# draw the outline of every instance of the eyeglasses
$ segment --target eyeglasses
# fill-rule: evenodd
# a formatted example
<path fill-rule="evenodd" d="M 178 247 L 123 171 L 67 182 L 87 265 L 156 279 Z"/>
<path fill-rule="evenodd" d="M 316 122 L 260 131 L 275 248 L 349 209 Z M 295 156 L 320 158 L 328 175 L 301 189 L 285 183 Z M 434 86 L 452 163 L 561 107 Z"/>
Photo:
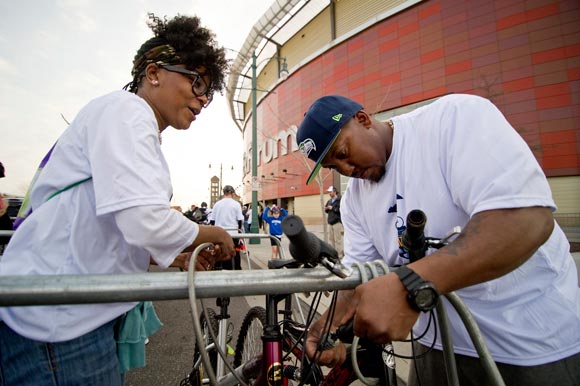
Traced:
<path fill-rule="evenodd" d="M 206 96 L 207 100 L 203 107 L 207 107 L 211 102 L 213 98 L 213 91 L 211 88 L 211 81 L 208 85 L 200 73 L 195 71 L 191 71 L 181 67 L 170 65 L 161 64 L 160 67 L 168 71 L 182 74 L 186 76 L 192 80 L 192 84 L 191 88 L 194 95 L 198 97 Z"/>

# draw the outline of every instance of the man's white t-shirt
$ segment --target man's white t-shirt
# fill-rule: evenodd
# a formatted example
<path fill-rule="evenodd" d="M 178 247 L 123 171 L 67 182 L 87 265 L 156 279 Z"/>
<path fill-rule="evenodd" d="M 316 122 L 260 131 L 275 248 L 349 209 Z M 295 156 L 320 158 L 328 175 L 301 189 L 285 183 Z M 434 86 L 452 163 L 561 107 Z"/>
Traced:
<path fill-rule="evenodd" d="M 192 243 L 197 236 L 198 226 L 175 211 L 169 209 L 172 190 L 168 167 L 160 147 L 157 122 L 151 108 L 142 98 L 124 91 L 117 91 L 91 101 L 79 114 L 58 140 L 49 160 L 37 180 L 30 197 L 33 212 L 16 231 L 0 262 L 0 275 L 50 275 L 125 274 L 147 271 L 151 256 L 160 266 L 167 267 L 179 252 Z M 55 342 L 73 339 L 98 327 L 131 309 L 137 303 L 69 305 L 0 308 L 0 318 L 17 333 L 35 340 Z M 61 193 L 47 201 L 50 194 L 89 177 L 91 179 Z"/>
<path fill-rule="evenodd" d="M 215 226 L 221 227 L 227 230 L 229 234 L 234 235 L 240 233 L 238 232 L 239 226 L 238 221 L 243 221 L 244 219 L 240 203 L 232 198 L 228 197 L 224 197 L 215 204 L 210 215 L 209 215 L 208 219 L 215 222 Z"/>
<path fill-rule="evenodd" d="M 475 213 L 495 209 L 540 206 L 555 208 L 547 180 L 528 147 L 495 106 L 485 99 L 474 96 L 451 95 L 410 113 L 393 118 L 394 132 L 392 153 L 386 165 L 386 174 L 379 183 L 351 178 L 341 203 L 341 214 L 344 226 L 345 264 L 382 259 L 390 266 L 409 263 L 405 250 L 399 248 L 399 238 L 404 230 L 407 214 L 414 209 L 421 209 L 428 216 L 424 235 L 442 238 L 456 226 L 464 226 Z M 491 281 L 456 291 L 472 312 L 496 361 L 517 365 L 535 365 L 551 362 L 580 352 L 580 294 L 576 272 L 565 235 L 556 223 L 550 239 L 524 264 L 509 274 Z M 478 356 L 455 310 L 445 300 L 452 330 L 452 339 L 457 353 L 473 356 Z M 414 328 L 415 337 L 427 328 L 428 315 L 423 313 Z M 430 347 L 434 337 L 432 326 L 421 342 Z M 436 346 L 441 348 L 439 332 Z M 491 248 L 495 240 L 487 240 Z"/>

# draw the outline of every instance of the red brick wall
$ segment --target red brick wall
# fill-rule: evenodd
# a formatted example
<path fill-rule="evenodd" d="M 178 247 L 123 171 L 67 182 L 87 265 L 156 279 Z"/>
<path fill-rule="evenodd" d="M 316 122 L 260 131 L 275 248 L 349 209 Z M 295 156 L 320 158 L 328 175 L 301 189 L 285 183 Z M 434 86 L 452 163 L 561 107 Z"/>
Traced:
<path fill-rule="evenodd" d="M 480 95 L 493 101 L 527 142 L 548 176 L 580 175 L 580 1 L 512 0 L 481 1 L 430 0 L 406 10 L 370 28 L 320 56 L 296 71 L 258 106 L 258 127 L 263 135 L 272 136 L 278 131 L 300 123 L 303 114 L 314 99 L 326 94 L 343 94 L 360 101 L 372 114 L 450 93 L 467 93 Z M 283 175 L 282 169 L 303 175 L 286 177 L 262 185 L 262 191 L 266 199 L 318 193 L 316 184 L 306 187 L 304 183 L 308 173 L 298 152 L 261 165 L 257 175 Z M 246 143 L 251 141 L 251 130 L 247 130 Z M 264 138 L 259 133 L 258 142 Z"/>

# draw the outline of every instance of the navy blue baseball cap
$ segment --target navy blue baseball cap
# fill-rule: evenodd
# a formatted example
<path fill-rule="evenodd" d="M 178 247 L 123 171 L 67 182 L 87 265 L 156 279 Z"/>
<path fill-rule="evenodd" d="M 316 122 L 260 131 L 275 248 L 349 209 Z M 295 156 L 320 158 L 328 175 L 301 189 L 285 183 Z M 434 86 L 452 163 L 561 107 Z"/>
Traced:
<path fill-rule="evenodd" d="M 299 148 L 303 154 L 315 162 L 314 168 L 307 180 L 306 184 L 310 183 L 318 173 L 321 167 L 321 163 L 324 158 L 339 134 L 342 127 L 359 111 L 363 109 L 362 105 L 352 100 L 342 96 L 337 95 L 323 96 L 313 103 L 305 114 L 303 120 L 298 129 L 296 138 Z"/>

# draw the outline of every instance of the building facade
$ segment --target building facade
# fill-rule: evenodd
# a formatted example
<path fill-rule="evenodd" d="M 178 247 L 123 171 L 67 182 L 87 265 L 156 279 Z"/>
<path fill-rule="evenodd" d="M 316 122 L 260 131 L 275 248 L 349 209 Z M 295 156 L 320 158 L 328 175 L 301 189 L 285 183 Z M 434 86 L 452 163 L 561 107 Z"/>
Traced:
<path fill-rule="evenodd" d="M 256 186 L 260 203 L 279 203 L 302 217 L 306 224 L 321 224 L 324 217 L 321 209 L 328 185 L 346 187 L 346 180 L 324 169 L 315 183 L 304 185 L 313 163 L 300 154 L 295 139 L 296 129 L 309 105 L 318 97 L 329 94 L 342 94 L 360 102 L 366 110 L 380 119 L 385 119 L 450 93 L 468 93 L 488 98 L 498 107 L 530 147 L 549 179 L 558 208 L 556 216 L 564 225 L 580 226 L 580 2 L 576 0 L 560 1 L 534 0 L 484 0 L 480 1 L 432 0 L 423 1 L 335 0 L 308 3 L 279 30 L 264 22 L 268 13 L 260 21 L 268 40 L 264 43 L 254 29 L 242 49 L 241 58 L 247 58 L 269 44 L 275 44 L 275 51 L 255 76 L 256 104 L 252 103 L 251 93 L 234 93 L 233 89 L 243 83 L 232 84 L 228 93 L 233 116 L 243 133 L 245 151 L 242 201 L 251 202 L 252 186 Z M 252 184 L 251 157 L 253 143 L 257 144 L 257 180 Z M 278 78 L 281 58 L 291 73 L 286 79 Z M 256 141 L 252 135 L 253 118 L 257 128 Z"/>

